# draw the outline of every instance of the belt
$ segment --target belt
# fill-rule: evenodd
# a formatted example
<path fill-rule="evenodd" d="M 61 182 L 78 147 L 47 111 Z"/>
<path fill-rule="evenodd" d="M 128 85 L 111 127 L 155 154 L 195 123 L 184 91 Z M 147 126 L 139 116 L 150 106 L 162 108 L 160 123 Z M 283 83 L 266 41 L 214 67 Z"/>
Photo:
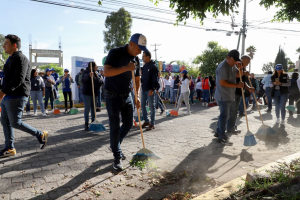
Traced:
<path fill-rule="evenodd" d="M 130 93 L 123 94 L 117 93 L 107 90 L 105 90 L 105 92 L 111 94 L 122 97 L 129 97 Z"/>

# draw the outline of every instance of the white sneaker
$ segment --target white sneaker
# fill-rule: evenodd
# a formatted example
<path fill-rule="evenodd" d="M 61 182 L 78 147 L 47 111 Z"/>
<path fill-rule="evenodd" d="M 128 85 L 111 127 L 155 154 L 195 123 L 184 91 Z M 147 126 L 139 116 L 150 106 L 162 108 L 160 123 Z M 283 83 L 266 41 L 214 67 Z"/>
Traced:
<path fill-rule="evenodd" d="M 31 116 L 37 116 L 37 112 L 33 112 L 35 113 Z"/>
<path fill-rule="evenodd" d="M 186 112 L 185 115 L 191 115 L 191 112 Z"/>
<path fill-rule="evenodd" d="M 208 107 L 208 103 L 206 103 L 205 106 Z"/>
<path fill-rule="evenodd" d="M 29 116 L 31 115 L 30 112 L 27 112 L 26 115 Z"/>
<path fill-rule="evenodd" d="M 42 113 L 42 117 L 43 115 L 44 117 L 48 115 L 46 113 Z"/>
<path fill-rule="evenodd" d="M 276 124 L 279 124 L 280 123 L 280 119 L 278 118 L 277 117 Z"/>
<path fill-rule="evenodd" d="M 202 103 L 202 106 L 205 106 L 205 103 Z"/>
<path fill-rule="evenodd" d="M 45 114 L 48 114 L 48 110 L 45 110 Z"/>
<path fill-rule="evenodd" d="M 283 119 L 280 124 L 283 125 L 285 125 L 285 121 Z"/>

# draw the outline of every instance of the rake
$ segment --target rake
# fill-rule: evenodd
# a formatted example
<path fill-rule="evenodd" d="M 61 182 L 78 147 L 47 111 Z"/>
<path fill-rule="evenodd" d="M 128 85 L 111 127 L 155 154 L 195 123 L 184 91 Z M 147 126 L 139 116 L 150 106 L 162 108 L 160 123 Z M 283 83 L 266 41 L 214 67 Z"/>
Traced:
<path fill-rule="evenodd" d="M 166 116 L 170 116 L 170 112 L 166 109 L 165 105 L 160 96 L 158 92 L 159 91 L 156 91 L 157 95 L 162 103 L 166 112 Z"/>
<path fill-rule="evenodd" d="M 256 97 L 255 92 L 253 92 L 253 94 L 257 107 L 257 108 L 259 112 L 260 117 L 262 124 L 260 128 L 258 130 L 256 134 L 263 135 L 268 135 L 276 133 L 276 131 L 269 126 L 268 126 L 264 124 L 262 116 L 260 110 Z M 252 84 L 250 79 L 248 75 L 248 79 L 251 87 L 252 87 Z"/>

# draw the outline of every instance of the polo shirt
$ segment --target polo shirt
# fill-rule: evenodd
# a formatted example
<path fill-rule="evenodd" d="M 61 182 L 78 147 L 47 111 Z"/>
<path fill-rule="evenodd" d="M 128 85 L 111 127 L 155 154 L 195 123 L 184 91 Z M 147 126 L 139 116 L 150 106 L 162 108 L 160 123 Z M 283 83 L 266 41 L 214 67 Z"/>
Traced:
<path fill-rule="evenodd" d="M 140 65 L 138 57 L 131 56 L 127 51 L 128 44 L 127 43 L 124 47 L 120 47 L 110 50 L 107 57 L 104 65 L 109 65 L 114 68 L 119 68 L 127 66 L 130 62 L 136 62 L 136 68 L 134 73 L 136 77 L 140 76 Z M 127 94 L 131 92 L 131 87 L 130 87 L 132 79 L 132 75 L 131 71 L 128 71 L 121 74 L 114 76 L 105 78 L 105 88 L 107 91 L 119 94 Z"/>
<path fill-rule="evenodd" d="M 228 87 L 224 87 L 220 85 L 220 80 L 225 80 L 230 83 L 236 83 L 236 67 L 232 67 L 228 64 L 226 60 L 223 61 L 223 62 L 219 64 L 216 70 L 216 84 L 215 99 L 218 101 L 235 101 L 235 92 L 236 88 L 232 87 L 233 88 Z"/>

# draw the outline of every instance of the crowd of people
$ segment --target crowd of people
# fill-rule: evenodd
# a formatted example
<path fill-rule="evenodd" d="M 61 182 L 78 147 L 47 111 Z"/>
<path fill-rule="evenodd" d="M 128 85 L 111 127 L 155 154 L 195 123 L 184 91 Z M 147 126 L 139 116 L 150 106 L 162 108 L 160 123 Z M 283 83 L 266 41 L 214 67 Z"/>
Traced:
<path fill-rule="evenodd" d="M 290 106 L 300 98 L 300 80 L 297 73 L 293 73 L 291 79 L 284 71 L 282 65 L 276 65 L 274 72 L 269 72 L 263 80 L 257 80 L 254 75 L 247 72 L 246 68 L 252 59 L 246 55 L 241 56 L 237 50 L 230 51 L 227 56 L 217 67 L 215 78 L 211 76 L 202 77 L 201 73 L 194 79 L 185 68 L 177 75 L 169 73 L 163 78 L 146 46 L 147 42 L 146 37 L 141 34 L 133 34 L 129 43 L 122 47 L 115 48 L 109 51 L 103 70 L 99 70 L 96 62 L 89 62 L 87 67 L 79 72 L 74 79 L 70 74 L 68 69 L 64 69 L 64 75 L 59 77 L 54 69 L 46 69 L 44 74 L 37 69 L 32 69 L 27 58 L 20 52 L 21 44 L 20 38 L 14 35 L 6 35 L 3 48 L 10 55 L 5 64 L 1 79 L 1 89 L 0 93 L 1 107 L 1 121 L 5 138 L 5 147 L 0 153 L 0 157 L 12 156 L 16 154 L 16 150 L 14 146 L 14 128 L 21 130 L 35 136 L 40 144 L 40 148 L 44 149 L 48 140 L 48 132 L 35 129 L 22 121 L 22 116 L 25 105 L 28 112 L 30 108 L 29 96 L 33 103 L 33 115 L 37 116 L 37 104 L 38 102 L 43 116 L 47 116 L 54 108 L 54 101 L 59 97 L 58 87 L 61 86 L 65 102 L 65 113 L 69 113 L 67 99 L 69 98 L 71 108 L 73 107 L 72 84 L 77 84 L 79 103 L 84 105 L 84 130 L 89 131 L 90 121 L 94 121 L 96 117 L 95 111 L 101 111 L 101 102 L 105 100 L 110 129 L 110 149 L 114 156 L 113 169 L 118 170 L 123 170 L 122 161 L 126 158 L 121 149 L 121 144 L 132 127 L 135 113 L 141 109 L 144 123 L 142 127 L 149 131 L 155 129 L 155 114 L 160 107 L 160 116 L 164 113 L 166 108 L 163 100 L 169 100 L 170 104 L 176 104 L 174 110 L 178 112 L 183 102 L 187 108 L 185 115 L 192 115 L 190 107 L 199 102 L 205 107 L 211 102 L 216 102 L 220 111 L 217 128 L 214 135 L 220 144 L 232 145 L 226 134 L 231 133 L 236 134 L 241 132 L 236 125 L 237 115 L 244 116 L 244 101 L 248 109 L 252 103 L 252 109 L 256 109 L 256 99 L 262 103 L 262 99 L 268 107 L 267 112 L 271 112 L 273 100 L 275 105 L 276 123 L 285 124 L 286 111 L 285 107 L 288 97 Z M 142 53 L 144 66 L 141 67 L 137 56 Z M 48 103 L 49 99 L 51 110 L 48 110 Z M 149 105 L 150 119 L 147 109 Z M 297 107 L 300 108 L 300 103 L 297 102 Z"/>

